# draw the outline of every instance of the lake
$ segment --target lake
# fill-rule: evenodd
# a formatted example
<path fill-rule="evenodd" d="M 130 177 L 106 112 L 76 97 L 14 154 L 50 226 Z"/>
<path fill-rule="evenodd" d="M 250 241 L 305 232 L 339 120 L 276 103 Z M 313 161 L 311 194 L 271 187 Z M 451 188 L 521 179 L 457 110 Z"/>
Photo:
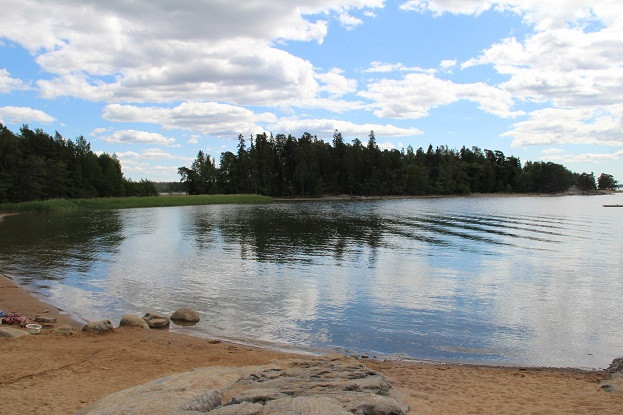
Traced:
<path fill-rule="evenodd" d="M 565 367 L 603 368 L 623 352 L 623 208 L 603 208 L 603 204 L 623 203 L 623 194 L 604 196 L 528 197 L 490 197 L 365 201 L 314 201 L 278 202 L 262 205 L 221 205 L 97 211 L 66 214 L 24 214 L 5 217 L 0 224 L 0 270 L 68 312 L 87 320 L 107 318 L 117 323 L 123 314 L 164 313 L 186 306 L 201 312 L 203 320 L 194 327 L 171 327 L 175 330 L 201 336 L 296 350 L 334 350 L 371 356 L 472 363 Z"/>

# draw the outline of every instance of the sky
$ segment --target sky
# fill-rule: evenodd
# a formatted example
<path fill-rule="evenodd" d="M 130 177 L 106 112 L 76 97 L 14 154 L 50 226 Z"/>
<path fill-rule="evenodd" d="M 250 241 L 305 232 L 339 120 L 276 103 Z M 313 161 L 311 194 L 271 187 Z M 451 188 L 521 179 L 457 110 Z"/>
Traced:
<path fill-rule="evenodd" d="M 553 161 L 577 172 L 609 173 L 623 183 L 623 3 L 619 0 L 268 0 L 194 0 L 2 0 L 0 19 L 0 122 L 16 133 L 23 124 L 71 139 L 83 135 L 94 151 L 117 155 L 126 178 L 178 182 L 177 168 L 191 163 L 201 149 L 218 160 L 222 152 L 236 150 L 238 134 L 278 133 L 300 136 L 307 131 L 328 142 L 337 128 L 348 141 L 358 138 L 365 143 L 372 129 L 381 149 L 401 149 L 445 145 L 459 150 L 463 145 L 498 150 L 526 161 Z"/>

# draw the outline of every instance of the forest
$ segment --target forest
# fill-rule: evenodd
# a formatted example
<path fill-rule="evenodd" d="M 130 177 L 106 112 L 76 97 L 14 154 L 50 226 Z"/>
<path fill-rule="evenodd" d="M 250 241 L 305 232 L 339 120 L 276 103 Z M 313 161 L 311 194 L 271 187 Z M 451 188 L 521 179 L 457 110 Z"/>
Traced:
<path fill-rule="evenodd" d="M 123 178 L 120 162 L 115 157 L 105 153 L 98 155 L 91 151 L 90 144 L 81 136 L 73 140 L 67 140 L 57 133 L 53 137 L 39 129 L 33 131 L 24 125 L 17 135 L 0 123 L 0 203 L 11 203 L 58 198 L 80 198 L 157 195 L 157 191 L 152 182 L 144 180 L 137 182 Z"/>
<path fill-rule="evenodd" d="M 406 150 L 380 150 L 372 130 L 365 145 L 358 138 L 347 144 L 337 129 L 330 144 L 305 132 L 300 138 L 282 134 L 272 135 L 258 134 L 247 143 L 242 135 L 238 136 L 237 153 L 223 152 L 218 163 L 201 150 L 191 166 L 178 169 L 184 189 L 188 194 L 219 193 L 253 193 L 282 197 L 313 196 L 325 194 L 343 194 L 367 196 L 408 195 L 437 195 L 483 193 L 550 193 L 561 192 L 574 185 L 587 193 L 598 188 L 593 173 L 576 174 L 559 164 L 548 162 L 527 162 L 522 166 L 518 157 L 506 156 L 501 152 L 474 147 L 455 150 L 444 146 L 413 149 L 410 145 Z M 600 189 L 613 189 L 616 183 L 612 176 L 604 173 L 598 179 Z"/>
<path fill-rule="evenodd" d="M 95 154 L 87 140 L 82 135 L 73 140 L 64 139 L 57 131 L 53 137 L 40 129 L 32 130 L 24 124 L 17 135 L 0 123 L 0 203 L 42 200 L 57 198 L 67 199 L 130 196 L 152 196 L 162 192 L 184 192 L 190 194 L 258 194 L 275 197 L 316 196 L 326 194 L 345 194 L 361 196 L 432 195 L 481 193 L 549 193 L 560 192 L 574 185 L 585 191 L 615 188 L 616 182 L 612 176 L 604 173 L 596 181 L 593 173 L 573 173 L 562 165 L 549 162 L 527 162 L 522 166 L 518 158 L 495 151 L 474 147 L 455 150 L 445 146 L 400 150 L 381 150 L 376 143 L 374 132 L 370 132 L 365 146 L 358 138 L 347 144 L 339 131 L 334 132 L 332 143 L 328 143 L 306 132 L 299 138 L 282 134 L 273 135 L 259 134 L 249 138 L 248 144 L 242 135 L 238 135 L 237 152 L 223 152 L 218 163 L 201 150 L 191 166 L 178 168 L 180 183 L 154 183 L 148 180 L 133 181 L 123 177 L 121 164 L 115 155 Z"/>

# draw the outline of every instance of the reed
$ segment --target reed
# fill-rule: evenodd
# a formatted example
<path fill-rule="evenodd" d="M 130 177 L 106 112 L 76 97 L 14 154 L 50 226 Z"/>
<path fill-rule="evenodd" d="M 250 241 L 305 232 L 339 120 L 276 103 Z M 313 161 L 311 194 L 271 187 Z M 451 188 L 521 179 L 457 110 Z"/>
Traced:
<path fill-rule="evenodd" d="M 267 196 L 237 194 L 233 195 L 167 195 L 148 197 L 126 197 L 79 199 L 50 199 L 50 200 L 0 204 L 0 212 L 5 213 L 32 212 L 59 212 L 77 210 L 119 209 L 176 206 L 222 204 L 254 204 L 271 202 L 272 198 Z"/>

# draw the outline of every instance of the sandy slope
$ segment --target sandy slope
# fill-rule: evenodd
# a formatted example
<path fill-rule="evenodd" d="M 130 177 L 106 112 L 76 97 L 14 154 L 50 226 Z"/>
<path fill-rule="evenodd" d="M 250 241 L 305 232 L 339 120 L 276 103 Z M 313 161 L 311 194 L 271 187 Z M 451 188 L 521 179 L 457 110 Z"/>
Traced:
<path fill-rule="evenodd" d="M 302 357 L 267 350 L 208 340 L 161 331 L 126 328 L 102 335 L 92 335 L 75 332 L 71 335 L 49 333 L 16 339 L 0 339 L 0 414 L 70 414 L 109 393 L 173 373 L 203 366 L 263 364 Z M 567 370 L 531 369 L 425 364 L 367 361 L 367 365 L 385 375 L 401 392 L 416 414 L 623 414 L 623 392 L 606 393 L 599 386 L 599 381 L 605 377 L 604 373 Z M 61 320 L 55 325 L 66 324 L 80 325 L 34 298 L 7 279 L 0 277 L 0 308 L 32 315 L 40 314 L 47 308 L 46 316 L 55 316 Z"/>

